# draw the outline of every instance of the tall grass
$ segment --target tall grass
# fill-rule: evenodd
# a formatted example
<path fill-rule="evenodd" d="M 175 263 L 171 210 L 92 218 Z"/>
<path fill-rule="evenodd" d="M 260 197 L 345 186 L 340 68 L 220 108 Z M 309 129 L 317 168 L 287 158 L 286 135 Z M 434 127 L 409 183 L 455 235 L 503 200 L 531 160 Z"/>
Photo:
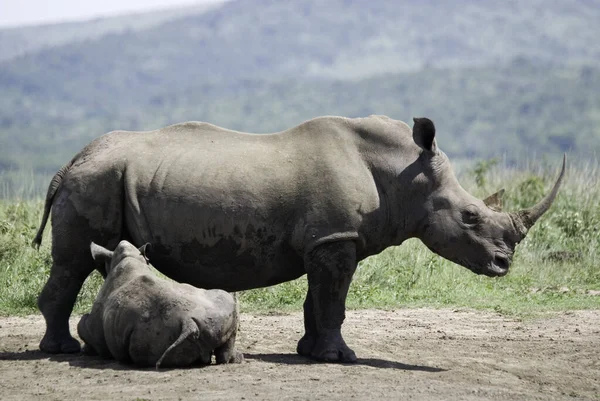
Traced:
<path fill-rule="evenodd" d="M 42 173 L 17 169 L 15 170 L 0 170 L 0 199 L 9 200 L 38 199 L 44 196 L 48 185 L 54 173 Z"/>
<path fill-rule="evenodd" d="M 527 314 L 543 311 L 600 307 L 600 296 L 594 295 L 600 288 L 600 179 L 598 162 L 569 169 L 562 188 L 552 208 L 534 227 L 524 241 L 519 244 L 510 273 L 502 278 L 481 277 L 434 254 L 415 238 L 398 247 L 392 247 L 360 263 L 349 292 L 348 303 L 349 308 L 377 307 L 384 308 L 430 306 L 470 307 L 492 309 L 505 313 Z M 38 227 L 43 204 L 41 200 L 0 200 L 0 314 L 23 314 L 36 312 L 36 298 L 49 274 L 51 263 L 48 231 L 39 253 L 29 246 Z M 544 163 L 532 164 L 525 170 L 517 170 L 489 162 L 460 170 L 460 181 L 468 191 L 482 198 L 501 188 L 505 188 L 505 210 L 512 210 L 530 206 L 539 200 L 552 185 L 557 174 L 556 167 Z M 272 287 L 242 292 L 241 299 L 243 310 L 300 309 L 306 293 L 306 282 L 304 278 Z M 76 312 L 88 311 L 102 281 L 100 274 L 94 273 L 86 282 L 76 304 Z"/>

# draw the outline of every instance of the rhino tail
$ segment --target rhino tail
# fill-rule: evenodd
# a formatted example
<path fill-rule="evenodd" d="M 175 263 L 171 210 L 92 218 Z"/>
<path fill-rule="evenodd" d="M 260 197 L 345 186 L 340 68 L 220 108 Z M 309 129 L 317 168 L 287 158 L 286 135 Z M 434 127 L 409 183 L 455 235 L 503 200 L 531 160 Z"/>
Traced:
<path fill-rule="evenodd" d="M 52 205 L 54 197 L 59 189 L 66 174 L 69 170 L 73 163 L 73 160 L 66 165 L 59 169 L 52 179 L 49 185 L 45 201 L 44 210 L 42 219 L 40 227 L 36 235 L 31 244 L 32 248 L 39 249 L 42 241 L 43 232 L 47 223 Z"/>
<path fill-rule="evenodd" d="M 193 319 L 186 319 L 182 324 L 182 328 L 181 333 L 177 340 L 167 348 L 160 358 L 156 363 L 156 369 L 158 370 L 164 359 L 167 355 L 170 352 L 184 341 L 191 335 L 196 339 L 199 335 L 199 330 L 197 325 Z"/>

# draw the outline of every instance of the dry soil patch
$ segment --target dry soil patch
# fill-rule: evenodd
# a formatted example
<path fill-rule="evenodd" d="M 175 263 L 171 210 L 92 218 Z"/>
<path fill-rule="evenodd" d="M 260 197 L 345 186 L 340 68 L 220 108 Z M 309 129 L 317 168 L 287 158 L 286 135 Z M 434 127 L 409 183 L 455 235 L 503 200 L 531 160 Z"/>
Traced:
<path fill-rule="evenodd" d="M 302 313 L 278 315 L 243 314 L 238 343 L 246 358 L 243 364 L 172 370 L 135 369 L 111 361 L 80 355 L 47 355 L 36 350 L 44 329 L 42 316 L 0 318 L 0 399 L 5 400 L 181 400 L 195 399 L 210 400 L 297 400 L 312 399 L 335 400 L 359 399 L 472 400 L 490 399 L 501 400 L 600 399 L 600 311 L 583 311 L 560 313 L 525 321 L 492 313 L 467 310 L 408 309 L 392 311 L 364 310 L 349 312 L 343 329 L 346 341 L 357 353 L 360 361 L 354 365 L 343 365 L 314 363 L 295 354 L 295 344 L 302 334 Z M 73 333 L 78 320 L 77 316 L 71 320 Z"/>

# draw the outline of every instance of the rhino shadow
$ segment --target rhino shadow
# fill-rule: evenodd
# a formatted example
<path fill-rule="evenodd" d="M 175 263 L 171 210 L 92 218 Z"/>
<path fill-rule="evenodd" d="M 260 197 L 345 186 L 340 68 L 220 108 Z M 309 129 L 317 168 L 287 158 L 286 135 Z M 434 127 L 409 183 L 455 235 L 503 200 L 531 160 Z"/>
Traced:
<path fill-rule="evenodd" d="M 90 356 L 82 353 L 68 354 L 50 354 L 37 350 L 26 350 L 17 352 L 0 352 L 0 361 L 24 361 L 47 360 L 54 362 L 67 362 L 70 366 L 85 369 L 124 371 L 128 370 L 149 371 L 163 372 L 175 369 L 200 369 L 212 365 L 204 365 L 200 364 L 182 368 L 161 368 L 157 370 L 153 367 L 138 367 L 134 365 L 129 365 L 121 363 L 113 359 L 107 359 L 97 356 Z"/>
<path fill-rule="evenodd" d="M 398 362 L 374 358 L 358 358 L 358 362 L 354 363 L 344 364 L 348 366 L 360 365 L 383 369 L 395 369 L 411 371 L 438 372 L 444 372 L 448 369 L 426 366 L 405 364 Z M 245 352 L 243 357 L 248 360 L 256 360 L 269 363 L 279 363 L 293 365 L 306 365 L 321 364 L 324 362 L 318 362 L 296 354 L 273 353 L 263 354 L 253 354 Z"/>
<path fill-rule="evenodd" d="M 0 352 L 0 361 L 24 361 L 47 360 L 54 362 L 67 362 L 71 366 L 75 366 L 85 368 L 93 368 L 102 369 L 111 368 L 117 370 L 127 369 L 131 367 L 119 364 L 117 361 L 110 359 L 105 359 L 95 356 L 87 356 L 82 353 L 64 354 L 51 354 L 43 352 L 39 350 L 23 350 L 25 351 L 11 352 Z"/>
<path fill-rule="evenodd" d="M 58 362 L 71 362 L 78 359 L 82 358 L 83 355 L 78 353 L 72 354 L 51 354 L 43 352 L 39 350 L 22 350 L 24 351 L 10 352 L 0 352 L 0 361 L 25 361 L 44 360 L 48 360 Z"/>
<path fill-rule="evenodd" d="M 92 356 L 81 354 L 79 354 L 79 358 L 75 358 L 67 361 L 70 366 L 85 369 L 105 370 L 122 371 L 146 371 L 159 373 L 174 370 L 182 370 L 199 369 L 211 366 L 211 365 L 196 364 L 184 367 L 161 367 L 159 370 L 154 367 L 143 367 L 132 364 L 126 364 L 113 359 L 108 359 L 98 356 Z"/>

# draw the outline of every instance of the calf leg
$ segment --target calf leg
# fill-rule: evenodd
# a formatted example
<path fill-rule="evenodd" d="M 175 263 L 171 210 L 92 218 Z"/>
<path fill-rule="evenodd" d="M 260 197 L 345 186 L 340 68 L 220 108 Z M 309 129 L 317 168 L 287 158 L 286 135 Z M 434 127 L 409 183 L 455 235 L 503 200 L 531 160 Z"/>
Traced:
<path fill-rule="evenodd" d="M 312 298 L 312 312 L 318 337 L 310 354 L 312 358 L 321 361 L 338 362 L 356 362 L 356 355 L 346 344 L 341 335 L 341 326 L 345 318 L 345 302 L 351 280 L 357 266 L 355 244 L 351 241 L 328 243 L 319 246 L 305 256 L 305 264 L 308 276 L 310 294 Z M 305 327 L 312 329 L 311 322 L 305 323 Z"/>
<path fill-rule="evenodd" d="M 243 354 L 235 349 L 235 345 L 236 333 L 233 333 L 227 341 L 220 347 L 215 350 L 215 358 L 217 364 L 240 363 L 243 361 Z"/>
<path fill-rule="evenodd" d="M 98 355 L 104 358 L 111 358 L 111 355 L 105 340 L 103 326 L 97 315 L 84 314 L 78 324 L 77 329 L 78 335 L 84 342 L 84 346 L 82 352 L 87 355 Z"/>

